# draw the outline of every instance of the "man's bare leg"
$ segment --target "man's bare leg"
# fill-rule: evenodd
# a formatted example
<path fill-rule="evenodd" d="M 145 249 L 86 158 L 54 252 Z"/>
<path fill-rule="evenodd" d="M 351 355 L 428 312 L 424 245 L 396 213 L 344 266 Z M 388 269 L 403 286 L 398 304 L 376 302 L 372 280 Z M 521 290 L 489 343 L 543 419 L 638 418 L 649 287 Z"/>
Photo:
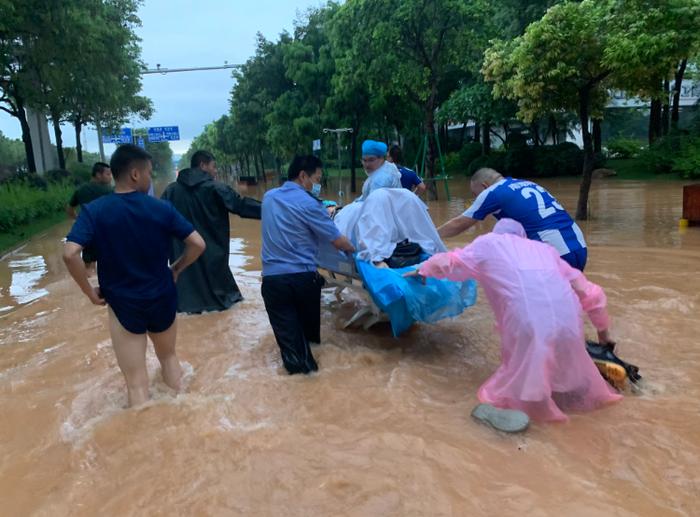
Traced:
<path fill-rule="evenodd" d="M 145 357 L 147 340 L 145 334 L 134 334 L 125 329 L 121 324 L 111 308 L 109 308 L 109 325 L 113 348 L 120 368 L 125 378 L 128 394 L 128 406 L 132 407 L 144 403 L 150 398 L 148 376 Z"/>
<path fill-rule="evenodd" d="M 175 391 L 180 392 L 181 388 L 182 370 L 178 359 L 175 352 L 177 329 L 177 320 L 175 320 L 171 326 L 163 332 L 157 333 L 149 332 L 149 336 L 153 342 L 155 351 L 160 362 L 164 383 Z"/>

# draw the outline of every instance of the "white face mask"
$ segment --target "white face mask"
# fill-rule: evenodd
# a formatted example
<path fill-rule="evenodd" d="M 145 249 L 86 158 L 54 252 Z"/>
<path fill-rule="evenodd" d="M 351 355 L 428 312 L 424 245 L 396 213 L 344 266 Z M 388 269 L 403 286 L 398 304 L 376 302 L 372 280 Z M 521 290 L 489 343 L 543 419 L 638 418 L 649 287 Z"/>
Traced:
<path fill-rule="evenodd" d="M 314 196 L 318 197 L 320 196 L 321 188 L 321 184 L 319 183 L 314 183 L 312 186 L 311 192 Z"/>

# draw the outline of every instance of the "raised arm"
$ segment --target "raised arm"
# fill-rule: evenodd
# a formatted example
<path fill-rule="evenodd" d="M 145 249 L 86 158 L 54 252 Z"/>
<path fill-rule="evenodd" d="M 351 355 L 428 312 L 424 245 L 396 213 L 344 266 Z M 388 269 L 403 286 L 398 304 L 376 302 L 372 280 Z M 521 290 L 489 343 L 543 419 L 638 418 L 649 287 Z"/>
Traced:
<path fill-rule="evenodd" d="M 467 230 L 473 226 L 478 222 L 477 220 L 460 214 L 442 225 L 438 229 L 439 236 L 443 239 L 453 237 Z"/>
<path fill-rule="evenodd" d="M 217 184 L 217 191 L 228 211 L 238 215 L 243 218 L 261 219 L 261 202 L 255 199 L 247 197 L 242 197 L 228 185 L 222 184 Z"/>
<path fill-rule="evenodd" d="M 355 248 L 348 238 L 343 235 L 330 242 L 336 249 L 347 252 L 352 253 L 355 251 Z"/>
<path fill-rule="evenodd" d="M 419 269 L 420 276 L 457 281 L 462 281 L 472 278 L 476 279 L 478 275 L 477 266 L 477 262 L 473 245 L 469 245 L 464 248 L 448 252 L 435 254 L 421 265 Z"/>
<path fill-rule="evenodd" d="M 559 259 L 560 270 L 570 283 L 574 291 L 579 299 L 583 309 L 587 314 L 592 323 L 598 332 L 598 339 L 601 344 L 612 342 L 609 333 L 610 319 L 607 309 L 607 298 L 602 288 L 596 284 L 588 280 L 583 273 L 578 270 L 573 268 L 563 260 Z"/>

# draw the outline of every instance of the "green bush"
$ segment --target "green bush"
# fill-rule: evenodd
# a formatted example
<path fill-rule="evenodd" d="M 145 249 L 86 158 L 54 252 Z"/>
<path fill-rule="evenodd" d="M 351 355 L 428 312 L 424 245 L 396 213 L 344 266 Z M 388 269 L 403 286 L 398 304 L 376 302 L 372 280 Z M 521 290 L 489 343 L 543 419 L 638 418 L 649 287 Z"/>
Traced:
<path fill-rule="evenodd" d="M 35 219 L 59 212 L 64 208 L 73 190 L 73 186 L 67 183 L 51 184 L 44 190 L 32 186 L 26 181 L 0 184 L 0 232 L 7 232 L 18 226 L 29 223 Z"/>
<path fill-rule="evenodd" d="M 504 169 L 503 174 L 515 177 L 532 176 L 535 172 L 535 160 L 536 148 L 531 148 L 526 145 L 514 145 L 506 151 L 504 159 Z"/>
<path fill-rule="evenodd" d="M 450 152 L 445 157 L 445 169 L 447 174 L 450 175 L 462 174 L 466 169 L 462 168 L 460 156 L 458 152 Z"/>
<path fill-rule="evenodd" d="M 680 144 L 680 149 L 672 159 L 672 171 L 678 173 L 685 179 L 695 179 L 700 178 L 700 137 L 692 137 L 681 140 Z"/>
<path fill-rule="evenodd" d="M 87 163 L 76 163 L 69 166 L 68 169 L 70 172 L 71 180 L 74 185 L 79 185 L 90 181 L 92 177 L 92 165 L 88 165 Z"/>
<path fill-rule="evenodd" d="M 657 174 L 668 174 L 673 172 L 674 166 L 674 157 L 677 153 L 680 146 L 680 140 L 678 136 L 660 138 L 640 154 L 643 162 L 648 164 L 650 170 Z"/>
<path fill-rule="evenodd" d="M 71 179 L 71 174 L 68 170 L 62 169 L 53 169 L 46 172 L 44 176 L 47 182 L 52 183 L 58 183 L 65 182 Z"/>
<path fill-rule="evenodd" d="M 608 152 L 608 156 L 612 158 L 618 158 L 623 159 L 636 158 L 644 148 L 641 142 L 637 140 L 619 137 L 620 138 L 615 138 L 608 141 L 605 146 Z"/>
<path fill-rule="evenodd" d="M 469 142 L 462 147 L 458 152 L 449 152 L 445 158 L 445 168 L 447 173 L 451 175 L 467 175 L 469 170 L 469 165 L 474 159 L 479 158 L 482 154 L 482 145 L 477 142 Z"/>
<path fill-rule="evenodd" d="M 583 165 L 583 152 L 575 143 L 566 142 L 553 146 L 546 146 L 532 147 L 524 145 L 514 145 L 506 151 L 495 151 L 486 156 L 480 156 L 472 160 L 467 169 L 469 176 L 482 167 L 494 168 L 506 176 L 531 178 L 563 176 L 575 176 L 581 174 Z M 604 163 L 603 156 L 597 156 L 593 167 L 601 167 Z"/>
<path fill-rule="evenodd" d="M 471 161 L 467 170 L 470 177 L 478 170 L 485 167 L 492 168 L 503 173 L 505 160 L 505 154 L 501 152 L 492 151 L 489 155 L 481 156 Z"/>
<path fill-rule="evenodd" d="M 469 166 L 472 161 L 482 156 L 482 152 L 483 148 L 482 144 L 478 142 L 469 142 L 464 145 L 459 152 L 460 162 L 460 167 L 462 167 L 462 174 L 466 174 Z"/>
<path fill-rule="evenodd" d="M 583 166 L 583 152 L 575 143 L 569 142 L 563 142 L 553 146 L 540 146 L 535 153 L 534 168 L 534 177 L 573 176 L 581 174 Z"/>

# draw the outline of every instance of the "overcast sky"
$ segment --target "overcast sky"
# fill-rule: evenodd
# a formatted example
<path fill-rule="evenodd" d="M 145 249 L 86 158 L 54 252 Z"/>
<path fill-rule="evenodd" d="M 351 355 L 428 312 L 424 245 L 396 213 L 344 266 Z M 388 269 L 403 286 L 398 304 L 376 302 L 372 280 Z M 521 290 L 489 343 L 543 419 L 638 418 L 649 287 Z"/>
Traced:
<path fill-rule="evenodd" d="M 294 20 L 309 7 L 322 5 L 321 0 L 257 0 L 253 1 L 227 0 L 146 0 L 139 13 L 143 25 L 136 31 L 141 38 L 142 58 L 150 69 L 159 64 L 164 68 L 223 65 L 226 60 L 230 64 L 244 63 L 254 52 L 256 32 L 261 32 L 269 39 L 275 39 L 283 30 L 292 31 Z M 191 139 L 198 135 L 205 125 L 228 111 L 228 101 L 233 83 L 230 69 L 221 70 L 149 75 L 144 75 L 142 93 L 153 101 L 155 112 L 151 120 L 145 122 L 131 121 L 136 126 L 156 126 L 179 125 L 182 141 L 170 143 L 176 155 L 184 153 L 189 146 Z M 21 138 L 21 129 L 17 120 L 0 111 L 0 131 L 8 137 Z M 95 131 L 87 130 L 83 139 L 88 151 L 97 152 L 98 146 Z M 70 126 L 63 129 L 64 145 L 75 146 L 74 132 Z M 105 151 L 109 154 L 114 146 L 106 146 Z"/>

